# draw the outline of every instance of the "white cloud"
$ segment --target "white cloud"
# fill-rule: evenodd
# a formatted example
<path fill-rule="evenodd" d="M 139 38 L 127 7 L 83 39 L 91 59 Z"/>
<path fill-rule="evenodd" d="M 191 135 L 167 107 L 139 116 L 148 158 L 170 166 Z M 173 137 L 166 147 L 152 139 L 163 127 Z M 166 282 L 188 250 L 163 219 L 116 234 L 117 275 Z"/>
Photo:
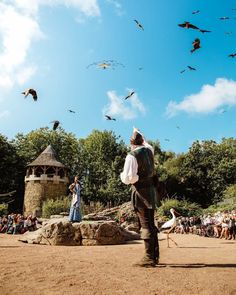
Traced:
<path fill-rule="evenodd" d="M 200 113 L 207 114 L 218 110 L 224 106 L 232 106 L 236 105 L 236 81 L 223 78 L 218 78 L 213 86 L 208 84 L 203 85 L 199 93 L 186 96 L 179 104 L 174 101 L 170 101 L 167 107 L 166 113 L 170 117 L 175 116 L 178 112 L 183 111 L 189 113 Z"/>
<path fill-rule="evenodd" d="M 10 114 L 11 113 L 7 110 L 0 112 L 0 119 L 2 119 L 8 117 Z"/>
<path fill-rule="evenodd" d="M 27 67 L 26 67 L 20 70 L 16 75 L 16 79 L 18 84 L 20 85 L 24 85 L 30 78 L 30 77 L 34 75 L 37 69 L 36 66 L 29 66 Z"/>
<path fill-rule="evenodd" d="M 38 41 L 45 37 L 45 36 L 40 27 L 38 12 L 41 6 L 51 6 L 64 5 L 64 6 L 77 9 L 81 13 L 87 16 L 100 16 L 100 10 L 96 0 L 0 0 L 0 39 L 1 43 L 0 50 L 0 84 L 1 88 L 9 89 L 15 85 L 13 84 L 19 84 L 21 85 L 29 80 L 31 76 L 35 73 L 36 65 L 27 66 L 28 63 L 27 58 L 33 42 Z"/>
<path fill-rule="evenodd" d="M 131 97 L 127 100 L 124 100 L 124 96 L 118 96 L 115 91 L 108 91 L 107 93 L 109 100 L 109 104 L 103 108 L 103 115 L 108 114 L 108 115 L 121 118 L 125 120 L 130 120 L 135 118 L 140 114 L 145 114 L 146 111 L 144 106 L 140 100 L 139 99 L 137 94 L 136 93 Z M 132 90 L 127 89 L 130 91 Z"/>

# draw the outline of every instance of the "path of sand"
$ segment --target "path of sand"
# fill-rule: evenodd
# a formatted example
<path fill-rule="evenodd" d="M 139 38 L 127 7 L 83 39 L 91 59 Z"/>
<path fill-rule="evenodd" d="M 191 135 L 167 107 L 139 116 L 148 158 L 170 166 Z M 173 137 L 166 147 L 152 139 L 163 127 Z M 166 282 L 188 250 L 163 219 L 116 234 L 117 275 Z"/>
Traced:
<path fill-rule="evenodd" d="M 236 241 L 230 241 L 187 235 L 171 235 L 180 244 L 178 248 L 174 246 L 167 248 L 166 240 L 160 240 L 161 255 L 160 266 L 152 269 L 139 268 L 131 265 L 142 257 L 143 251 L 143 245 L 141 240 L 134 244 L 111 246 L 78 247 L 44 246 L 24 244 L 17 241 L 17 236 L 11 236 L 3 234 L 0 237 L 0 295 L 7 295 L 29 294 L 36 295 L 75 295 L 119 295 L 152 295 L 157 294 L 208 295 L 229 295 L 236 295 Z"/>

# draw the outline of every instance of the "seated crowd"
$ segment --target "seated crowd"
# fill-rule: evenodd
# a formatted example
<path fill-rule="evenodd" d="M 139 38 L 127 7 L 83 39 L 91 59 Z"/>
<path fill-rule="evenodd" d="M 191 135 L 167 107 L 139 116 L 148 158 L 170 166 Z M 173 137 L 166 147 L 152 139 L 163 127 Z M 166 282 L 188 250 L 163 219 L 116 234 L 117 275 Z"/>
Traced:
<path fill-rule="evenodd" d="M 218 212 L 214 214 L 210 214 L 197 217 L 181 217 L 177 219 L 177 225 L 174 232 L 183 234 L 190 233 L 196 234 L 202 236 L 208 237 L 223 238 L 230 240 L 231 239 L 235 239 L 236 229 L 236 213 L 234 209 L 230 212 L 223 212 L 225 213 Z"/>
<path fill-rule="evenodd" d="M 24 216 L 20 214 L 16 214 L 12 213 L 7 216 L 5 215 L 1 217 L 0 218 L 0 233 L 15 234 L 22 234 L 26 232 L 27 231 L 33 231 L 37 229 L 37 218 L 30 215 L 28 217 L 24 218 Z"/>

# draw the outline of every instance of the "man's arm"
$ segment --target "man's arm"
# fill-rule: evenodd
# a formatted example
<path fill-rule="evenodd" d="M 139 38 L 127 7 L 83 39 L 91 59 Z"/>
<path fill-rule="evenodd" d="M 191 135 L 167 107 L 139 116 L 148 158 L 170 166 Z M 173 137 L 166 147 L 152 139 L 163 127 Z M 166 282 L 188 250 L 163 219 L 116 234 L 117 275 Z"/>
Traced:
<path fill-rule="evenodd" d="M 121 180 L 125 185 L 132 184 L 138 181 L 139 177 L 137 174 L 138 168 L 138 166 L 137 161 L 135 157 L 129 154 L 126 157 L 123 172 L 120 174 Z"/>

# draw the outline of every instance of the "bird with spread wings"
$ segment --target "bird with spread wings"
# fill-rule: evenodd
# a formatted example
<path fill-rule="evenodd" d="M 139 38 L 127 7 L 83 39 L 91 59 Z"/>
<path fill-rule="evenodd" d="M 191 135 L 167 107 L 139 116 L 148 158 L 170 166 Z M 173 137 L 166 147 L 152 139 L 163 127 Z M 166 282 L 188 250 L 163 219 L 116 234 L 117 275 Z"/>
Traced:
<path fill-rule="evenodd" d="M 29 94 L 32 95 L 33 100 L 36 101 L 37 101 L 38 98 L 36 90 L 32 88 L 30 88 L 26 90 L 21 93 L 25 96 L 25 99 Z"/>

